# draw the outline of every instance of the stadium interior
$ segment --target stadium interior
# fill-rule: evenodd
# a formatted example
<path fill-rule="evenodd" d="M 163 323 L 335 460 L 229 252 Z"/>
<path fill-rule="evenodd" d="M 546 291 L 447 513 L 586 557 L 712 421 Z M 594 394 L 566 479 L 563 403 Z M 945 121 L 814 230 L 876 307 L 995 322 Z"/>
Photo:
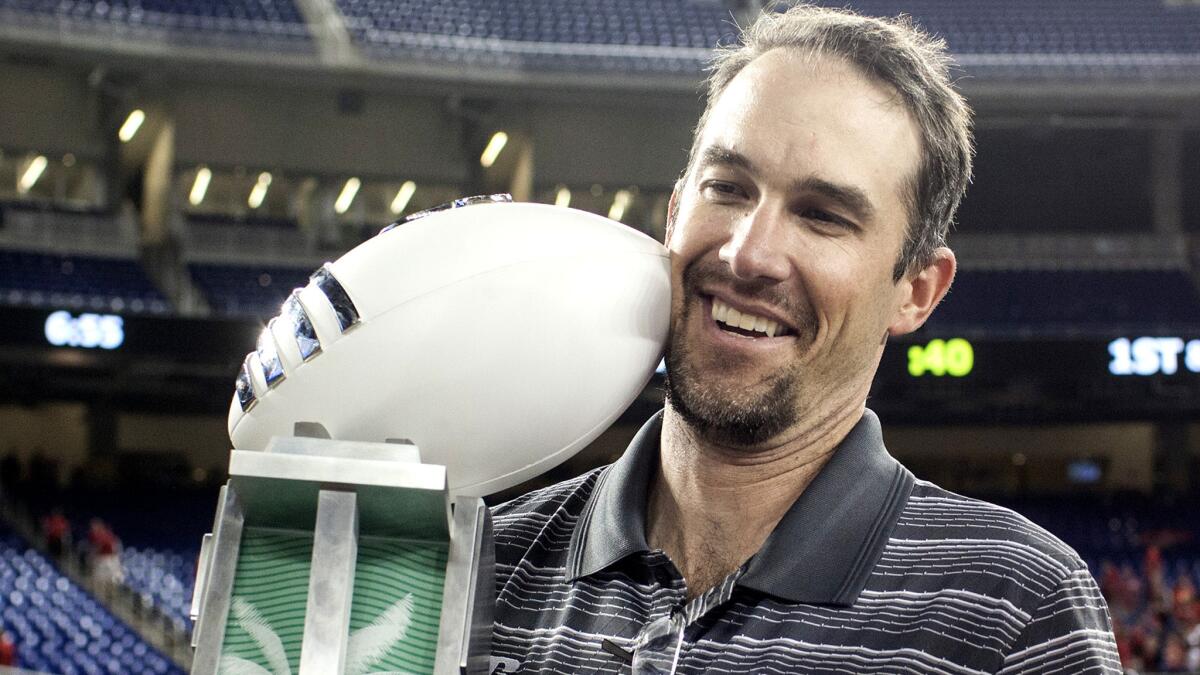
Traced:
<path fill-rule="evenodd" d="M 312 272 L 401 217 L 465 195 L 497 193 L 599 213 L 662 240 L 669 195 L 683 165 L 701 106 L 705 62 L 761 4 L 741 0 L 0 0 L 0 498 L 0 624 L 21 668 L 40 673 L 179 673 L 190 667 L 189 609 L 200 537 L 208 530 L 230 451 L 225 421 L 237 369 L 264 323 Z M 925 328 L 889 346 L 869 403 L 884 421 L 889 449 L 919 477 L 1015 508 L 1070 543 L 1089 564 L 1109 600 L 1124 665 L 1132 672 L 1200 672 L 1200 217 L 1200 3 L 1195 0 L 852 1 L 827 3 L 877 15 L 904 13 L 946 41 L 959 64 L 955 79 L 976 112 L 977 168 L 949 241 L 961 265 L 951 293 Z M 620 421 L 578 456 L 529 485 L 492 497 L 497 501 L 613 459 L 663 399 L 658 375 Z M 120 574 L 98 580 L 94 558 L 107 547 L 105 528 L 119 537 Z M 47 541 L 48 523 L 60 512 L 68 525 L 58 545 Z"/>

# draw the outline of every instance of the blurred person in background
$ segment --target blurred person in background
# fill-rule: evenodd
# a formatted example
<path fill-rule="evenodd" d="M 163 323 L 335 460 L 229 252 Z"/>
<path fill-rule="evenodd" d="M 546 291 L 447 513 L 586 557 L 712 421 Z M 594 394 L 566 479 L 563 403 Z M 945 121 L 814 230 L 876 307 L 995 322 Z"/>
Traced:
<path fill-rule="evenodd" d="M 110 595 L 116 585 L 123 581 L 123 572 L 120 560 L 121 543 L 110 527 L 101 518 L 91 518 L 89 526 L 88 538 L 89 548 L 89 568 L 93 581 L 105 596 Z"/>
<path fill-rule="evenodd" d="M 43 541 L 47 552 L 56 562 L 61 562 L 65 551 L 71 551 L 71 532 L 70 523 L 60 508 L 56 508 L 42 518 L 41 525 Z"/>
<path fill-rule="evenodd" d="M 5 666 L 14 667 L 19 666 L 16 647 L 8 631 L 0 627 L 0 666 Z"/>
<path fill-rule="evenodd" d="M 0 461 L 0 488 L 4 492 L 0 496 L 6 501 L 12 501 L 15 497 L 17 488 L 22 478 L 23 468 L 16 449 L 10 446 L 7 452 Z"/>

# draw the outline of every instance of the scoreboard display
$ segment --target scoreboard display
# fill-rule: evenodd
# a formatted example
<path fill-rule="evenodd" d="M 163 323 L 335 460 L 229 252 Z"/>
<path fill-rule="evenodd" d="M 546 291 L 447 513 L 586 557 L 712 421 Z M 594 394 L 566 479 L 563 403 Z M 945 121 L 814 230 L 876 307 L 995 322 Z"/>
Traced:
<path fill-rule="evenodd" d="M 894 341 L 886 348 L 868 405 L 897 422 L 907 417 L 920 422 L 947 421 L 1009 421 L 1014 422 L 1164 419 L 1200 421 L 1200 333 L 1193 335 L 1119 335 L 1073 338 L 986 339 L 927 335 Z"/>
<path fill-rule="evenodd" d="M 886 348 L 867 404 L 892 424 L 1017 423 L 1142 420 L 1200 421 L 1200 330 L 1193 333 L 1097 335 L 1077 338 L 993 338 L 925 333 L 892 340 Z M 102 396 L 115 401 L 139 401 L 220 411 L 226 408 L 240 360 L 253 346 L 262 326 L 257 321 L 138 316 L 63 310 L 0 308 L 0 396 L 35 395 L 51 398 Z"/>

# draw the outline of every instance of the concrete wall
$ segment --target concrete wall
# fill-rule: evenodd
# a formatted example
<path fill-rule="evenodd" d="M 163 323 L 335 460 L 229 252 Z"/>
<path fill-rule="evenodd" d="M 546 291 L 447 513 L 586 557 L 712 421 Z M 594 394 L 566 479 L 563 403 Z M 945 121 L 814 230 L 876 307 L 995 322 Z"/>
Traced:
<path fill-rule="evenodd" d="M 103 151 L 97 113 L 98 99 L 88 87 L 85 74 L 60 68 L 0 63 L 0 89 L 4 94 L 0 99 L 0 146 L 60 155 L 70 152 L 82 157 L 98 158 Z"/>
<path fill-rule="evenodd" d="M 323 89 L 270 88 L 219 84 L 194 84 L 180 87 L 168 95 L 176 126 L 176 163 L 183 167 L 202 163 L 328 175 L 391 176 L 430 181 L 459 182 L 465 175 L 465 163 L 455 150 L 459 147 L 459 122 L 449 115 L 439 99 L 404 96 L 404 92 L 363 94 L 358 114 L 339 112 L 338 91 Z"/>
<path fill-rule="evenodd" d="M 225 470 L 228 465 L 230 446 L 225 417 L 194 415 L 155 415 L 135 413 L 125 413 L 117 417 L 117 443 L 119 451 L 158 452 L 176 452 L 186 456 L 194 468 Z"/>
<path fill-rule="evenodd" d="M 536 106 L 525 115 L 536 153 L 538 184 L 550 181 L 573 185 L 587 184 L 661 186 L 671 186 L 684 167 L 693 129 L 699 114 L 699 108 L 659 107 L 640 100 L 635 95 L 626 95 L 604 104 L 549 103 Z"/>
<path fill-rule="evenodd" d="M 73 469 L 81 465 L 89 455 L 87 407 L 79 403 L 44 403 L 33 406 L 0 405 L 0 453 L 15 452 L 27 467 L 31 455 L 38 450 L 59 463 L 59 481 L 65 483 Z"/>

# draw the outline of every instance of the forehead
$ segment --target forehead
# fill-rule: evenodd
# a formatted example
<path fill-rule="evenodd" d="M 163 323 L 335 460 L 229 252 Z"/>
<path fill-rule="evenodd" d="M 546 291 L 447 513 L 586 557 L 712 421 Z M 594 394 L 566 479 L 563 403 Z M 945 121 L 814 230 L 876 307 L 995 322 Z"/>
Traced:
<path fill-rule="evenodd" d="M 776 178 L 789 181 L 815 176 L 838 183 L 852 184 L 867 192 L 879 207 L 881 202 L 905 203 L 903 190 L 917 170 L 921 147 L 918 127 L 893 88 L 864 76 L 856 67 L 841 58 L 803 53 L 790 49 L 775 49 L 756 58 L 731 80 L 713 105 L 699 139 L 698 150 L 713 146 L 729 148 L 745 155 Z"/>

